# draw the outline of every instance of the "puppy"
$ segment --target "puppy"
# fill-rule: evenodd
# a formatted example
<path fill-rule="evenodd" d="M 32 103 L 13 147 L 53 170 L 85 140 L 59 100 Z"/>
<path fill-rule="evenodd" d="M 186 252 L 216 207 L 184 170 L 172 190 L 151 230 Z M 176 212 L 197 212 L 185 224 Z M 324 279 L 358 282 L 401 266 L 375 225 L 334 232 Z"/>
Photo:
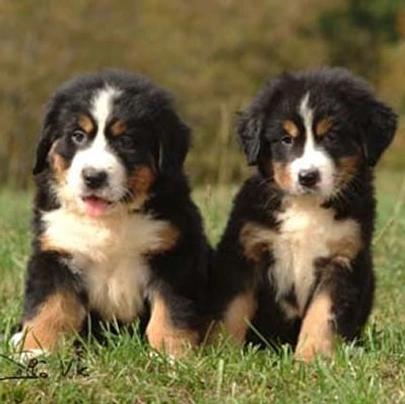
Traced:
<path fill-rule="evenodd" d="M 373 169 L 383 152 L 391 142 L 396 128 L 396 116 L 392 110 L 375 99 L 367 84 L 344 69 L 325 68 L 320 70 L 282 75 L 264 87 L 238 121 L 237 131 L 250 165 L 257 165 L 258 172 L 246 181 L 235 199 L 227 226 L 215 254 L 211 284 L 216 318 L 223 322 L 227 331 L 240 343 L 247 342 L 290 343 L 295 349 L 295 357 L 308 362 L 317 354 L 331 355 L 336 335 L 350 341 L 359 336 L 369 315 L 373 302 L 374 279 L 371 249 L 375 212 Z"/>
<path fill-rule="evenodd" d="M 79 77 L 62 85 L 51 99 L 46 112 L 34 170 L 36 178 L 36 195 L 34 204 L 33 245 L 26 278 L 22 332 L 13 339 L 23 351 L 52 350 L 66 337 L 83 329 L 88 314 L 106 321 L 115 321 L 126 324 L 147 315 L 146 335 L 151 346 L 175 356 L 182 354 L 184 346 L 198 344 L 202 329 L 209 248 L 203 230 L 202 221 L 198 210 L 191 200 L 188 183 L 183 172 L 183 165 L 189 145 L 190 131 L 178 116 L 167 93 L 143 77 L 114 70 Z"/>

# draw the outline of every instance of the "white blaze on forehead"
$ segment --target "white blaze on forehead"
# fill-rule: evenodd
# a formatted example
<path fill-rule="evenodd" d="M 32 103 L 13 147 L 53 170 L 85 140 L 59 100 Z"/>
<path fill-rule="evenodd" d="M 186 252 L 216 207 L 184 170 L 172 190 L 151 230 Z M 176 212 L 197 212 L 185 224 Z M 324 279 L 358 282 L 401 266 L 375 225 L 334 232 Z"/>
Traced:
<path fill-rule="evenodd" d="M 305 143 L 304 150 L 303 154 L 300 159 L 297 159 L 296 162 L 298 165 L 299 169 L 307 169 L 316 168 L 319 163 L 318 160 L 322 159 L 321 153 L 316 149 L 315 141 L 313 131 L 313 123 L 314 111 L 310 108 L 309 103 L 309 92 L 303 98 L 300 104 L 299 109 L 299 114 L 301 115 L 304 125 L 306 138 Z"/>
<path fill-rule="evenodd" d="M 329 194 L 332 192 L 333 184 L 334 163 L 325 151 L 316 145 L 315 137 L 313 132 L 314 116 L 314 111 L 309 104 L 309 98 L 310 94 L 308 91 L 302 99 L 298 108 L 298 112 L 302 119 L 305 129 L 305 143 L 302 156 L 294 160 L 290 165 L 291 177 L 293 181 L 293 192 L 299 193 L 300 187 L 298 180 L 299 173 L 303 170 L 315 169 L 320 171 L 320 177 L 319 190 L 321 194 Z"/>
<path fill-rule="evenodd" d="M 312 124 L 313 126 L 313 110 L 310 108 L 309 103 L 309 92 L 305 94 L 305 95 L 301 101 L 299 108 L 299 114 L 301 115 L 307 135 L 307 140 L 309 135 L 313 141 Z"/>
<path fill-rule="evenodd" d="M 97 123 L 98 129 L 98 133 L 103 133 L 105 129 L 107 121 L 110 116 L 112 111 L 114 98 L 115 98 L 120 94 L 119 90 L 115 88 L 110 86 L 106 86 L 97 92 L 93 98 L 91 112 L 93 117 Z"/>

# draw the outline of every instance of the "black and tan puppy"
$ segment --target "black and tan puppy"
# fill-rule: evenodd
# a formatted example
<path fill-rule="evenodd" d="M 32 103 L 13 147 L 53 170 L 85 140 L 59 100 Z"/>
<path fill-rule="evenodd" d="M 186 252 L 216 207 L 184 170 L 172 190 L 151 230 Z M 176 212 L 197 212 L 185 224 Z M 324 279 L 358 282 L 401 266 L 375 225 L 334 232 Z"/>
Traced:
<path fill-rule="evenodd" d="M 84 75 L 66 83 L 57 91 L 48 106 L 34 169 L 37 187 L 34 210 L 34 230 L 33 251 L 29 261 L 26 282 L 22 332 L 14 337 L 14 342 L 24 336 L 20 346 L 24 351 L 51 350 L 66 336 L 81 330 L 89 313 L 106 321 L 129 323 L 151 310 L 145 334 L 153 348 L 166 350 L 171 355 L 181 355 L 184 344 L 197 344 L 201 335 L 207 271 L 208 249 L 200 215 L 190 198 L 188 184 L 183 171 L 183 164 L 189 145 L 190 130 L 180 120 L 167 93 L 144 78 L 121 71 L 107 71 L 99 74 Z"/>
<path fill-rule="evenodd" d="M 221 319 L 229 333 L 239 342 L 264 340 L 293 344 L 297 359 L 310 360 L 316 353 L 331 354 L 335 335 L 351 340 L 358 336 L 366 322 L 372 306 L 374 282 L 371 248 L 375 211 L 372 169 L 392 140 L 396 127 L 396 116 L 387 106 L 376 100 L 365 82 L 352 76 L 347 70 L 326 68 L 318 71 L 284 74 L 264 87 L 247 110 L 240 117 L 237 130 L 249 163 L 258 167 L 258 173 L 247 180 L 236 197 L 229 221 L 216 253 L 212 281 L 213 298 L 217 318 Z"/>

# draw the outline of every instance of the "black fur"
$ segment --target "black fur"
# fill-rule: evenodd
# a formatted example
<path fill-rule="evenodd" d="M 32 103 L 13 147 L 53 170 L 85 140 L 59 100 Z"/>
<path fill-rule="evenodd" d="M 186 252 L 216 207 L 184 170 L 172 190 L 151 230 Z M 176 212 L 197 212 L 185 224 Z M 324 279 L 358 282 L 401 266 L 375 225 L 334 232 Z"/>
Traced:
<path fill-rule="evenodd" d="M 212 300 L 216 319 L 225 320 L 227 311 L 235 298 L 249 291 L 253 292 L 257 307 L 252 318 L 248 318 L 252 325 L 245 338 L 246 342 L 265 343 L 286 342 L 296 346 L 301 325 L 314 295 L 326 290 L 332 301 L 332 313 L 335 319 L 335 331 L 346 340 L 351 340 L 360 335 L 372 307 L 374 284 L 371 244 L 374 225 L 375 205 L 372 169 L 393 138 L 396 127 L 396 115 L 391 109 L 375 99 L 365 81 L 354 77 L 344 69 L 325 69 L 316 71 L 293 73 L 286 73 L 264 86 L 247 110 L 240 115 L 237 125 L 237 132 L 249 164 L 257 166 L 258 172 L 246 181 L 235 198 L 228 223 L 216 250 L 211 280 Z M 309 105 L 315 110 L 315 120 L 324 116 L 334 116 L 334 122 L 330 132 L 319 141 L 321 148 L 327 152 L 339 171 L 339 162 L 343 158 L 356 156 L 355 172 L 347 177 L 349 181 L 319 203 L 319 211 L 333 211 L 336 226 L 349 219 L 359 225 L 362 246 L 356 256 L 351 258 L 349 267 L 332 256 L 318 257 L 312 262 L 315 278 L 305 306 L 299 316 L 288 319 L 280 306 L 282 301 L 289 303 L 292 307 L 297 306 L 295 291 L 296 285 L 282 297 L 276 298 L 277 288 L 273 268 L 277 264 L 272 247 L 265 248 L 256 262 L 248 257 L 241 241 L 242 228 L 248 223 L 254 223 L 274 232 L 280 238 L 283 224 L 279 214 L 288 210 L 288 201 L 301 198 L 290 194 L 277 183 L 272 167 L 274 163 L 290 164 L 303 153 L 303 140 L 300 134 L 288 148 L 281 141 L 286 134 L 281 123 L 287 118 L 295 123 L 300 133 L 305 131 L 297 110 L 300 100 L 309 92 Z M 312 239 L 302 240 L 310 248 Z M 319 224 L 314 222 L 313 226 L 314 232 Z"/>
<path fill-rule="evenodd" d="M 113 112 L 126 123 L 126 132 L 122 135 L 108 138 L 110 148 L 120 160 L 128 175 L 140 165 L 148 167 L 155 174 L 145 202 L 133 214 L 168 222 L 180 233 L 175 245 L 167 251 L 145 255 L 150 273 L 146 290 L 141 291 L 145 304 L 144 315 L 148 316 L 149 299 L 152 294 L 158 292 L 169 309 L 170 320 L 175 328 L 201 334 L 206 324 L 205 312 L 208 262 L 210 251 L 204 232 L 201 216 L 191 199 L 189 186 L 183 171 L 183 164 L 190 144 L 190 131 L 178 116 L 168 93 L 143 77 L 120 71 L 114 70 L 81 76 L 66 83 L 57 90 L 47 107 L 33 171 L 36 176 L 37 191 L 34 203 L 34 229 L 33 246 L 26 279 L 23 323 L 34 319 L 49 296 L 60 291 L 74 295 L 92 316 L 103 320 L 103 316 L 91 307 L 88 287 L 85 280 L 86 268 L 81 268 L 82 275 L 72 268 L 69 251 L 44 251 L 41 239 L 47 228 L 43 220 L 44 214 L 61 209 L 62 202 L 57 191 L 61 186 L 56 177 L 49 158 L 53 146 L 68 170 L 77 151 L 88 146 L 75 144 L 71 136 L 78 128 L 78 116 L 83 113 L 89 114 L 90 103 L 95 93 L 107 84 L 119 89 L 121 93 L 114 102 Z M 135 196 L 130 189 L 120 203 L 129 205 Z M 91 143 L 92 132 L 86 141 Z"/>

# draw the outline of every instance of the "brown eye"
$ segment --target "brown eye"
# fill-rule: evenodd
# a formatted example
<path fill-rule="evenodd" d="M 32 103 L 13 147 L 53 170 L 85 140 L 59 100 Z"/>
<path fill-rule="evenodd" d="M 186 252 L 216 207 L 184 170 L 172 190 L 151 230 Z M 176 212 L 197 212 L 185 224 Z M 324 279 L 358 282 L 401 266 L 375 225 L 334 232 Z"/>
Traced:
<path fill-rule="evenodd" d="M 135 141 L 132 136 L 124 134 L 125 135 L 122 135 L 118 138 L 120 146 L 125 149 L 133 149 L 135 146 Z"/>
<path fill-rule="evenodd" d="M 337 143 L 339 141 L 339 137 L 337 133 L 335 132 L 330 132 L 325 136 L 325 140 L 329 143 Z"/>
<path fill-rule="evenodd" d="M 290 144 L 291 146 L 293 142 L 293 138 L 291 136 L 285 135 L 280 139 L 280 140 L 282 144 L 289 146 Z"/>
<path fill-rule="evenodd" d="M 76 145 L 83 145 L 85 142 L 87 137 L 85 133 L 82 131 L 78 130 L 74 132 L 73 132 L 71 136 L 71 137 L 73 141 Z"/>

